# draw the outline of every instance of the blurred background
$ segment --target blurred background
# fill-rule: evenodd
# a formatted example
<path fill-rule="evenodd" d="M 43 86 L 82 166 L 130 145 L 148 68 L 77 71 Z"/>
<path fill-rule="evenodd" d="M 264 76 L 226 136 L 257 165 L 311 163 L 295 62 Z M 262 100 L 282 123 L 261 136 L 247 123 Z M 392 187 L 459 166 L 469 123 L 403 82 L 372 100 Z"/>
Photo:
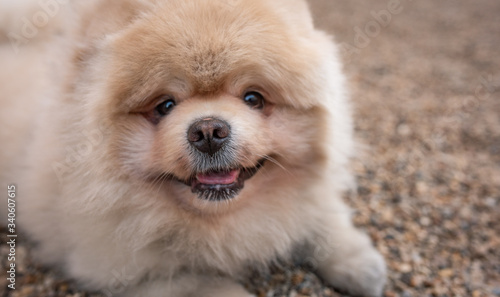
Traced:
<path fill-rule="evenodd" d="M 346 198 L 357 211 L 356 223 L 368 231 L 388 261 L 389 281 L 385 296 L 500 296 L 500 1 L 433 0 L 399 0 L 346 1 L 318 0 L 311 2 L 317 25 L 334 35 L 341 46 L 350 82 L 356 117 L 356 135 L 365 146 L 364 154 L 355 162 L 354 167 L 359 183 L 357 192 Z"/>
<path fill-rule="evenodd" d="M 357 190 L 346 195 L 346 201 L 356 210 L 355 223 L 371 235 L 375 244 L 388 260 L 389 278 L 385 293 L 386 297 L 401 296 L 500 296 L 500 0 L 416 0 L 310 0 L 317 26 L 334 35 L 340 47 L 349 81 L 355 112 L 356 135 L 363 149 L 352 165 L 358 180 Z M 258 296 L 345 296 L 324 285 L 316 276 L 305 268 L 282 262 L 268 273 L 256 273 L 245 285 Z M 23 243 L 17 250 L 18 275 L 16 291 L 6 292 L 6 278 L 0 278 L 0 296 L 103 296 L 98 294 L 78 291 L 72 283 L 51 270 L 37 266 L 29 257 L 29 248 Z M 3 264 L 8 252 L 3 244 L 0 249 L 0 258 Z M 1 242 L 7 240 L 3 232 Z"/>

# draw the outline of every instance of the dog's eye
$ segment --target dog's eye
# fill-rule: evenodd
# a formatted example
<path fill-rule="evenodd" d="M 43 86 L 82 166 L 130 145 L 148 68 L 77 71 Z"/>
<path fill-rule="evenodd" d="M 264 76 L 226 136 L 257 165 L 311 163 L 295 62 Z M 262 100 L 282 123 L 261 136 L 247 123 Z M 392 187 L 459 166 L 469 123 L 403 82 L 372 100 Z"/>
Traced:
<path fill-rule="evenodd" d="M 264 106 L 264 98 L 260 93 L 253 91 L 245 94 L 243 98 L 246 104 L 253 108 L 260 109 L 262 109 Z"/>
<path fill-rule="evenodd" d="M 173 99 L 169 99 L 164 101 L 155 108 L 156 112 L 161 116 L 164 116 L 170 113 L 175 106 L 176 104 L 174 100 Z"/>

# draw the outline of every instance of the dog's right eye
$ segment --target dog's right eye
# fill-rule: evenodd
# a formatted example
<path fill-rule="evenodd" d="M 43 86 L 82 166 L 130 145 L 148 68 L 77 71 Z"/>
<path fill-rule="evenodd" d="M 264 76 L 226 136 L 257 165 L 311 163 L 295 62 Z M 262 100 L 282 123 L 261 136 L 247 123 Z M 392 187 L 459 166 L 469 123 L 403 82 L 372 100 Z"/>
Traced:
<path fill-rule="evenodd" d="M 175 106 L 176 104 L 174 100 L 170 98 L 169 98 L 158 105 L 155 109 L 155 110 L 159 116 L 165 116 L 170 113 Z"/>
<path fill-rule="evenodd" d="M 260 93 L 253 91 L 246 93 L 243 98 L 244 102 L 249 106 L 256 109 L 262 109 L 264 106 L 264 97 Z"/>

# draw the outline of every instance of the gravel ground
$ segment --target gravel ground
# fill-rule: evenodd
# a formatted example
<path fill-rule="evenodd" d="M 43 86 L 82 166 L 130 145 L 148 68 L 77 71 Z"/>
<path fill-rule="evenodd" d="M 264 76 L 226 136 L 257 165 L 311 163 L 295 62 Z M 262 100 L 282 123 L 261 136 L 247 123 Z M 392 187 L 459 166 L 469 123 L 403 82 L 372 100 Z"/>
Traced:
<path fill-rule="evenodd" d="M 318 25 L 336 36 L 337 41 L 342 43 L 356 111 L 356 133 L 363 147 L 361 156 L 352 164 L 359 183 L 357 190 L 346 195 L 346 199 L 356 210 L 355 223 L 370 234 L 378 248 L 388 260 L 389 278 L 385 296 L 500 296 L 500 1 L 494 0 L 422 0 L 418 1 L 402 0 L 399 5 L 391 5 L 395 0 L 314 0 L 312 6 Z M 247 287 L 259 296 L 344 296 L 323 284 L 313 273 L 299 267 L 283 264 L 272 269 L 270 273 L 257 274 L 248 281 Z M 6 279 L 0 278 L 0 296 L 88 296 L 96 297 L 101 295 L 81 292 L 54 272 L 38 266 L 30 261 L 29 248 L 23 244 L 18 249 L 18 290 L 4 291 Z M 2 264 L 6 263 L 7 248 L 3 244 L 0 253 Z M 376 25 L 377 17 L 383 25 Z M 2 243 L 7 238 L 2 232 Z M 378 14 L 382 9 L 389 12 Z"/>

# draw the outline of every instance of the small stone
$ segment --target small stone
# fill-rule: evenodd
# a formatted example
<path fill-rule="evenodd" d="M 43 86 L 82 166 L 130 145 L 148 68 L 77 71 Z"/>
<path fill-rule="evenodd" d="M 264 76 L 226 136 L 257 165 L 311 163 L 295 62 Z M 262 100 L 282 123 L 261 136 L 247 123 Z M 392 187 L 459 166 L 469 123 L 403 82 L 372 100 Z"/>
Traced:
<path fill-rule="evenodd" d="M 303 282 L 304 278 L 304 277 L 303 273 L 299 273 L 301 272 L 294 274 L 292 277 L 292 284 L 296 286 Z"/>
<path fill-rule="evenodd" d="M 61 292 L 67 292 L 68 290 L 68 285 L 65 283 L 63 283 L 58 286 L 58 290 Z"/>
<path fill-rule="evenodd" d="M 32 294 L 34 290 L 33 286 L 26 286 L 22 288 L 21 287 L 20 294 L 22 296 L 28 296 Z"/>
<path fill-rule="evenodd" d="M 399 266 L 399 271 L 403 273 L 408 273 L 412 271 L 412 267 L 411 265 L 407 263 L 404 263 Z"/>
<path fill-rule="evenodd" d="M 381 215 L 382 219 L 385 223 L 391 223 L 393 221 L 394 217 L 394 213 L 392 209 L 388 208 L 384 210 Z"/>
<path fill-rule="evenodd" d="M 409 285 L 414 288 L 419 287 L 421 286 L 423 282 L 423 278 L 421 276 L 417 275 L 413 275 L 410 280 Z"/>
<path fill-rule="evenodd" d="M 435 279 L 426 279 L 425 281 L 424 279 L 423 285 L 428 288 L 430 288 L 434 287 L 435 283 Z"/>
<path fill-rule="evenodd" d="M 271 283 L 274 284 L 281 283 L 285 281 L 286 279 L 285 275 L 284 275 L 280 273 L 276 274 L 275 273 L 272 277 Z"/>
<path fill-rule="evenodd" d="M 397 126 L 397 133 L 402 136 L 407 136 L 411 134 L 411 128 L 406 124 L 401 124 Z"/>
<path fill-rule="evenodd" d="M 452 269 L 443 269 L 439 271 L 439 275 L 444 278 L 448 278 L 452 276 L 454 273 Z"/>
<path fill-rule="evenodd" d="M 492 208 L 496 206 L 497 202 L 493 197 L 489 197 L 485 199 L 485 203 L 488 207 Z"/>
<path fill-rule="evenodd" d="M 429 226 L 431 223 L 431 219 L 428 217 L 421 217 L 419 221 L 422 226 Z"/>
<path fill-rule="evenodd" d="M 425 184 L 427 183 L 421 182 L 417 182 L 416 184 L 416 188 L 418 193 L 423 194 L 427 192 L 428 188 L 429 187 Z"/>
<path fill-rule="evenodd" d="M 289 295 L 291 297 L 306 297 L 310 295 L 303 295 L 294 290 L 292 290 Z M 274 296 L 273 294 L 272 296 Z"/>
<path fill-rule="evenodd" d="M 400 278 L 401 281 L 407 285 L 410 285 L 411 280 L 412 276 L 412 274 L 410 273 L 403 273 Z"/>
<path fill-rule="evenodd" d="M 497 296 L 500 296 L 500 287 L 496 287 L 498 288 L 493 288 L 492 293 Z"/>
<path fill-rule="evenodd" d="M 414 251 L 413 251 L 411 255 L 411 260 L 412 258 L 413 263 L 418 265 L 419 264 L 423 262 L 421 261 L 423 261 L 421 256 L 420 256 L 418 252 Z"/>
<path fill-rule="evenodd" d="M 312 289 L 309 287 L 302 287 L 304 288 L 300 288 L 298 292 L 301 294 L 308 296 L 310 296 L 312 292 Z"/>

